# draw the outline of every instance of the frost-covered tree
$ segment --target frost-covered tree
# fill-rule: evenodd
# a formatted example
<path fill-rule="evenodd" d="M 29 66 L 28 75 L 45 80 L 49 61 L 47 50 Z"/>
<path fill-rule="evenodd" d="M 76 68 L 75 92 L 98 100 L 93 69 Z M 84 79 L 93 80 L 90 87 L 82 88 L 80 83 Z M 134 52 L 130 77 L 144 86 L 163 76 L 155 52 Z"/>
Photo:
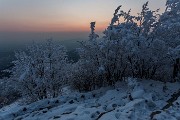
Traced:
<path fill-rule="evenodd" d="M 154 79 L 166 81 L 166 80 L 170 81 L 172 78 L 177 79 L 179 76 L 179 62 L 179 27 L 179 0 L 167 0 L 167 8 L 165 12 L 161 15 L 158 13 L 160 9 L 154 10 L 149 10 L 147 1 L 143 6 L 141 12 L 136 15 L 131 15 L 131 9 L 127 12 L 122 10 L 120 5 L 115 11 L 108 27 L 105 29 L 103 38 L 97 42 L 98 35 L 94 33 L 95 27 L 95 22 L 91 22 L 91 32 L 89 36 L 89 40 L 84 42 L 80 42 L 82 46 L 79 50 L 80 60 L 76 63 L 75 68 L 74 77 L 76 81 L 80 80 L 76 87 L 88 90 L 92 90 L 97 86 L 114 85 L 116 81 L 129 77 L 143 78 L 150 79 Z"/>
<path fill-rule="evenodd" d="M 180 1 L 178 0 L 167 0 L 166 6 L 166 10 L 165 11 L 160 17 L 157 29 L 156 31 L 159 37 L 159 39 L 164 40 L 169 47 L 173 47 L 174 48 L 179 45 L 180 45 Z"/>
<path fill-rule="evenodd" d="M 94 28 L 95 24 L 93 21 L 91 24 L 91 32 L 89 41 L 84 42 L 81 43 L 83 47 L 79 51 L 80 57 L 79 66 L 84 66 L 80 68 L 83 77 L 94 78 L 102 84 L 109 85 L 113 85 L 117 81 L 130 76 L 131 77 L 144 78 L 149 79 L 170 80 L 171 75 L 167 74 L 170 72 L 169 65 L 169 60 L 168 49 L 169 45 L 167 43 L 158 32 L 161 28 L 161 16 L 164 16 L 158 14 L 159 9 L 153 11 L 148 8 L 148 1 L 142 7 L 142 11 L 136 16 L 131 15 L 131 9 L 127 12 L 120 10 L 121 6 L 116 9 L 111 20 L 110 24 L 104 32 L 104 36 L 100 42 L 96 40 L 97 36 L 94 32 Z M 90 80 L 89 84 L 90 83 L 97 83 Z M 103 80 L 100 81 L 100 75 Z M 87 83 L 87 78 L 85 80 Z"/>
<path fill-rule="evenodd" d="M 157 10 L 153 11 L 148 9 L 148 2 L 146 2 L 142 7 L 142 11 L 137 15 L 139 16 L 132 16 L 130 12 L 132 11 L 130 9 L 127 13 L 121 10 L 119 14 L 118 11 L 119 11 L 121 6 L 118 7 L 115 11 L 114 16 L 111 21 L 111 23 L 105 31 L 105 36 L 104 38 L 106 39 L 108 46 L 110 43 L 113 47 L 109 49 L 120 58 L 121 55 L 121 64 L 123 61 L 123 65 L 127 65 L 129 70 L 125 71 L 134 77 L 147 78 L 153 78 L 158 68 L 162 66 L 161 62 L 165 55 L 167 50 L 165 46 L 163 46 L 164 45 L 163 41 L 156 39 L 154 32 L 153 34 L 153 29 L 157 26 L 156 23 L 158 20 L 159 16 L 157 12 L 159 11 Z M 157 48 L 156 49 L 157 44 L 163 44 L 160 47 L 158 52 Z M 125 20 L 120 23 L 119 20 L 121 18 Z M 120 66 L 116 69 L 121 69 L 124 67 Z M 123 59 L 122 57 L 123 55 L 124 57 Z M 117 49 L 113 49 L 116 48 L 117 46 Z"/>
<path fill-rule="evenodd" d="M 166 8 L 165 12 L 161 15 L 157 24 L 157 26 L 154 31 L 155 35 L 156 33 L 156 38 L 165 42 L 166 46 L 170 49 L 171 52 L 168 52 L 168 55 L 169 59 L 166 59 L 166 69 L 167 73 L 175 79 L 178 77 L 177 75 L 180 71 L 179 69 L 177 69 L 180 64 L 180 57 L 174 57 L 174 54 L 179 52 L 175 51 L 175 50 L 179 50 L 177 49 L 180 44 L 180 1 L 178 0 L 167 0 L 166 4 Z"/>
<path fill-rule="evenodd" d="M 18 86 L 17 82 L 12 79 L 2 78 L 4 79 L 0 79 L 0 108 L 6 105 L 10 104 L 20 98 L 21 96 L 17 88 L 17 84 Z"/>
<path fill-rule="evenodd" d="M 17 60 L 15 61 L 14 62 L 15 66 L 12 71 L 13 71 L 13 76 L 19 83 L 20 90 L 24 96 L 26 96 L 32 99 L 33 100 L 55 97 L 60 93 L 62 85 L 64 85 L 66 81 L 67 76 L 66 71 L 68 62 L 67 61 L 66 49 L 63 46 L 54 44 L 52 40 L 48 40 L 45 45 L 35 44 L 35 43 L 27 48 L 27 50 L 22 52 L 16 52 L 16 56 Z"/>
<path fill-rule="evenodd" d="M 80 42 L 81 46 L 81 48 L 78 48 L 78 52 L 80 57 L 79 61 L 74 65 L 76 66 L 74 72 L 73 70 L 74 78 L 74 86 L 82 90 L 86 90 L 87 91 L 92 90 L 96 88 L 98 84 L 101 85 L 98 83 L 99 78 L 99 74 L 98 70 L 100 66 L 100 52 L 99 41 L 97 41 L 98 36 L 99 37 L 95 32 L 95 22 L 91 22 L 90 25 L 91 32 L 89 36 L 89 40 Z"/>

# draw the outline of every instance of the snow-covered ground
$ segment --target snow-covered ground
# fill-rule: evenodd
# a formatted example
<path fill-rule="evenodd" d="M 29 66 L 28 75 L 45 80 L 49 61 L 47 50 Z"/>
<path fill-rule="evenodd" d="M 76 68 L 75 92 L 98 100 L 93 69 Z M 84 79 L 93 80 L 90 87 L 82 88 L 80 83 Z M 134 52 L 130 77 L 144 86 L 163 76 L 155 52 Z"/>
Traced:
<path fill-rule="evenodd" d="M 114 89 L 109 87 L 103 88 L 91 92 L 83 93 L 73 92 L 66 89 L 63 95 L 58 97 L 58 98 L 43 100 L 29 104 L 30 105 L 24 105 L 19 101 L 12 104 L 1 109 L 0 110 L 0 120 L 22 120 L 20 119 L 29 120 L 54 120 L 52 119 L 61 120 L 138 120 L 147 120 L 151 119 L 166 120 L 180 120 L 180 96 L 179 98 L 180 92 L 180 83 L 166 83 L 166 88 L 164 83 L 156 81 L 149 80 L 145 80 L 136 82 L 136 80 L 133 79 L 127 84 L 126 82 L 117 83 Z"/>

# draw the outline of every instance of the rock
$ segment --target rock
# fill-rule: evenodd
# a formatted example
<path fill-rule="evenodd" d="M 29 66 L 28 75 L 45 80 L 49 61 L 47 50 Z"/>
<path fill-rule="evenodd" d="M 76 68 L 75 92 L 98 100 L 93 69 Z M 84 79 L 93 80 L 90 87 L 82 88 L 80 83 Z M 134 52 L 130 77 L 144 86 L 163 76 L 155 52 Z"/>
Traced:
<path fill-rule="evenodd" d="M 73 104 L 75 102 L 72 100 L 68 102 L 71 104 Z"/>

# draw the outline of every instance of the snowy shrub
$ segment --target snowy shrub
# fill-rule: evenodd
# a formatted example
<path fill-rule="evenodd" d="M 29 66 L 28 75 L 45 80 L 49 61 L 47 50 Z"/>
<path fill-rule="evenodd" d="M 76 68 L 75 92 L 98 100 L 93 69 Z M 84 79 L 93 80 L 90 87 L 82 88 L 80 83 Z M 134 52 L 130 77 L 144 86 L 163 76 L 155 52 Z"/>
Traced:
<path fill-rule="evenodd" d="M 66 50 L 63 46 L 59 45 L 55 45 L 52 41 L 53 40 L 48 40 L 45 45 L 34 44 L 28 47 L 26 51 L 24 51 L 16 52 L 16 56 L 17 60 L 13 62 L 15 66 L 12 70 L 14 79 L 16 79 L 19 83 L 19 88 L 22 93 L 22 95 L 31 99 L 32 100 L 37 100 L 41 99 L 54 97 L 58 96 L 62 86 L 63 85 L 67 82 L 67 77 L 68 77 L 66 73 L 68 68 L 67 65 L 68 64 L 67 59 Z"/>
<path fill-rule="evenodd" d="M 142 7 L 142 11 L 136 16 L 131 15 L 131 9 L 127 12 L 123 11 L 120 6 L 116 9 L 109 25 L 105 31 L 102 39 L 97 39 L 98 35 L 94 33 L 95 27 L 95 22 L 92 22 L 90 28 L 91 28 L 91 32 L 89 36 L 89 40 L 84 42 L 80 42 L 82 46 L 79 50 L 80 59 L 77 66 L 75 75 L 77 79 L 75 83 L 79 80 L 78 87 L 89 86 L 88 90 L 92 90 L 98 86 L 114 85 L 118 80 L 123 80 L 128 77 L 130 77 L 161 80 L 166 81 L 171 81 L 179 77 L 179 56 L 178 47 L 180 38 L 179 23 L 179 1 L 174 0 L 172 1 L 167 1 L 167 8 L 165 12 L 161 15 L 158 13 L 159 9 L 153 11 L 148 8 L 148 1 Z M 168 52 L 170 46 L 173 50 Z"/>
<path fill-rule="evenodd" d="M 1 80 L 0 81 L 0 108 L 4 106 L 5 105 L 9 104 L 15 101 L 21 97 L 20 93 L 17 88 L 18 83 L 15 81 L 11 79 L 3 79 Z"/>
<path fill-rule="evenodd" d="M 77 50 L 79 54 L 80 58 L 78 62 L 74 64 L 74 68 L 72 72 L 73 72 L 73 86 L 74 88 L 78 88 L 81 92 L 81 90 L 89 91 L 94 89 L 99 85 L 101 85 L 101 83 L 99 83 L 100 75 L 98 69 L 99 68 L 101 64 L 100 51 L 99 43 L 97 40 L 97 39 L 99 36 L 94 32 L 95 28 L 95 22 L 91 22 L 91 27 L 90 25 L 91 31 L 91 32 L 89 36 L 89 40 L 84 42 L 80 42 L 81 46 L 81 48 L 77 49 Z"/>
<path fill-rule="evenodd" d="M 142 11 L 137 16 L 133 16 L 130 14 L 131 10 L 125 12 L 121 10 L 119 14 L 118 13 L 120 6 L 115 10 L 114 16 L 109 27 L 105 30 L 105 34 L 103 44 L 107 43 L 106 49 L 110 49 L 103 54 L 108 54 L 109 50 L 111 53 L 110 58 L 114 58 L 115 60 L 110 59 L 110 63 L 112 60 L 110 67 L 114 66 L 112 64 L 114 64 L 116 69 L 111 69 L 110 72 L 112 72 L 115 70 L 120 71 L 120 73 L 127 73 L 117 79 L 122 79 L 122 77 L 126 77 L 130 76 L 138 78 L 154 79 L 163 80 L 172 80 L 172 72 L 173 76 L 177 76 L 179 70 L 177 66 L 179 66 L 179 57 L 175 59 L 174 63 L 176 67 L 175 74 L 171 71 L 171 67 L 172 63 L 168 55 L 168 47 L 175 46 L 179 45 L 179 37 L 180 33 L 179 28 L 179 1 L 171 1 L 171 3 L 167 3 L 167 10 L 161 15 L 158 14 L 158 10 L 153 11 L 148 9 L 148 1 L 142 7 Z M 124 20 L 121 24 L 119 21 L 122 17 Z M 166 31 L 168 35 L 161 33 Z M 122 64 L 116 64 L 116 61 Z M 114 77 L 114 73 L 110 75 Z M 104 61 L 107 58 L 103 58 Z M 170 25 L 168 23 L 171 21 Z"/>
<path fill-rule="evenodd" d="M 130 9 L 127 13 L 121 10 L 119 14 L 118 13 L 119 9 L 120 11 L 120 6 L 116 9 L 110 25 L 105 31 L 104 34 L 105 34 L 103 43 L 104 47 L 105 50 L 101 51 L 104 55 L 103 57 L 105 69 L 105 71 L 107 67 L 107 72 L 105 73 L 108 73 L 110 77 L 107 79 L 111 79 L 110 78 L 115 82 L 118 80 L 122 80 L 124 76 L 125 77 L 131 76 L 133 77 L 146 78 L 150 78 L 150 79 L 154 78 L 156 72 L 162 65 L 161 63 L 160 65 L 161 58 L 162 60 L 166 53 L 165 51 L 166 47 L 161 47 L 159 51 L 155 52 L 153 52 L 157 49 L 154 45 L 162 43 L 160 40 L 153 40 L 155 39 L 155 35 L 153 33 L 153 29 L 156 25 L 156 21 L 158 21 L 158 16 L 157 14 L 158 10 L 154 11 L 149 10 L 148 6 L 148 2 L 143 5 L 141 13 L 138 14 L 138 16 L 134 16 L 130 15 L 131 11 Z M 124 20 L 121 24 L 119 21 L 119 19 L 124 19 Z"/>
<path fill-rule="evenodd" d="M 80 56 L 80 60 L 75 64 L 77 64 L 75 68 L 74 74 L 75 84 L 74 82 L 75 87 L 76 87 L 83 90 L 93 90 L 100 87 L 110 85 L 114 85 L 116 81 L 121 80 L 124 76 L 125 78 L 125 71 L 127 67 L 125 60 L 125 53 L 122 52 L 119 45 L 115 41 L 97 40 L 98 36 L 94 31 L 95 29 L 95 22 L 91 22 L 91 32 L 89 36 L 89 40 L 84 42 L 80 42 L 82 47 L 78 49 L 79 54 Z M 121 54 L 123 53 L 124 55 Z"/>
<path fill-rule="evenodd" d="M 168 58 L 164 59 L 166 60 L 166 67 L 163 69 L 166 69 L 166 76 L 168 75 L 171 77 L 168 79 L 172 79 L 176 80 L 180 71 L 179 66 L 180 66 L 180 62 L 179 62 L 180 57 L 178 51 L 178 47 L 180 44 L 180 1 L 178 0 L 167 0 L 166 4 L 166 8 L 165 12 L 161 15 L 157 24 L 157 26 L 154 31 L 155 31 L 156 35 L 156 39 L 157 38 L 164 41 L 169 50 L 167 53 L 168 53 Z"/>
<path fill-rule="evenodd" d="M 81 63 L 79 62 L 75 64 L 77 65 L 76 66 L 73 72 L 72 71 L 73 75 L 73 79 L 72 77 L 73 84 L 72 82 L 72 87 L 79 90 L 80 91 L 89 91 L 93 90 L 93 88 L 95 85 L 95 83 L 97 79 L 97 77 L 96 79 L 97 75 L 93 70 L 92 66 L 91 66 L 88 64 L 82 64 L 82 61 Z"/>

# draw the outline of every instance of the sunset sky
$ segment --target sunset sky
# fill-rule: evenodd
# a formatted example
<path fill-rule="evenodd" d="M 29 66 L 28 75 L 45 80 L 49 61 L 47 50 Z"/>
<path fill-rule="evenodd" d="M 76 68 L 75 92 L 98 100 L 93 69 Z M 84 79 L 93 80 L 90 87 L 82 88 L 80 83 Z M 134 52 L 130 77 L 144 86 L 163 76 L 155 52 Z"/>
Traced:
<path fill-rule="evenodd" d="M 64 32 L 89 31 L 89 24 L 92 20 L 97 22 L 97 26 L 96 30 L 101 31 L 105 29 L 112 17 L 114 11 L 117 6 L 123 5 L 122 9 L 125 10 L 132 8 L 133 14 L 136 14 L 141 8 L 142 4 L 146 2 L 146 0 L 0 0 L 0 32 Z M 161 11 L 164 11 L 165 5 L 166 0 L 149 0 L 149 4 L 150 8 L 154 9 L 161 8 Z"/>

